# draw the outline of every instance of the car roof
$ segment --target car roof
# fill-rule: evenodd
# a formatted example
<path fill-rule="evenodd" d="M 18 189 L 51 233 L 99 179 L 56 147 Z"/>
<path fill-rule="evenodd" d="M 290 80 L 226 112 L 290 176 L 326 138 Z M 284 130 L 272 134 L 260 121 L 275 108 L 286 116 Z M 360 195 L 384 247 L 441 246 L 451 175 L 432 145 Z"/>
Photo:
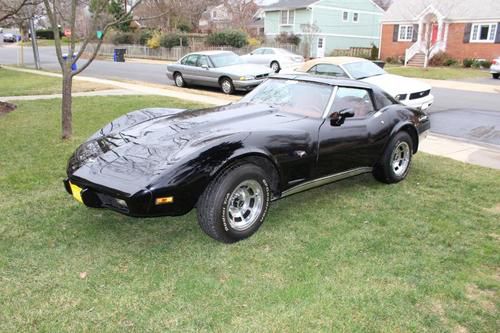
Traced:
<path fill-rule="evenodd" d="M 191 55 L 192 54 L 205 55 L 209 56 L 210 55 L 227 54 L 233 54 L 235 53 L 231 51 L 215 50 L 208 50 L 206 51 L 193 52 L 189 54 Z"/>
<path fill-rule="evenodd" d="M 270 76 L 270 79 L 285 79 L 301 81 L 315 83 L 325 84 L 335 86 L 344 86 L 348 87 L 369 89 L 376 90 L 380 90 L 375 86 L 366 82 L 349 79 L 336 78 L 327 76 L 314 75 L 310 74 L 277 74 Z"/>
<path fill-rule="evenodd" d="M 353 57 L 324 57 L 305 62 L 302 66 L 297 69 L 299 71 L 306 71 L 313 67 L 314 65 L 321 64 L 327 64 L 342 65 L 355 62 L 366 61 L 370 61 L 368 60 L 363 58 Z"/>

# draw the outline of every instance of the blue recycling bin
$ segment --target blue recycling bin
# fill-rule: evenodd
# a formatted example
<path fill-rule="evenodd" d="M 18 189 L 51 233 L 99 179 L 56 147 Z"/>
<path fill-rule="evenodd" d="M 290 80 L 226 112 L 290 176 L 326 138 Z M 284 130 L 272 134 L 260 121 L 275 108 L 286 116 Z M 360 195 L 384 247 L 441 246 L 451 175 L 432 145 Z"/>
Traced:
<path fill-rule="evenodd" d="M 114 50 L 113 57 L 113 61 L 116 62 L 125 62 L 125 59 L 126 49 L 122 48 L 117 48 L 115 49 Z"/>
<path fill-rule="evenodd" d="M 76 71 L 78 67 L 77 68 L 77 63 L 73 63 L 75 64 L 72 64 L 71 69 L 72 71 Z M 63 58 L 65 62 L 66 61 L 68 60 L 68 54 L 63 54 Z M 76 53 L 74 53 L 72 57 L 72 60 L 75 60 L 76 58 Z"/>

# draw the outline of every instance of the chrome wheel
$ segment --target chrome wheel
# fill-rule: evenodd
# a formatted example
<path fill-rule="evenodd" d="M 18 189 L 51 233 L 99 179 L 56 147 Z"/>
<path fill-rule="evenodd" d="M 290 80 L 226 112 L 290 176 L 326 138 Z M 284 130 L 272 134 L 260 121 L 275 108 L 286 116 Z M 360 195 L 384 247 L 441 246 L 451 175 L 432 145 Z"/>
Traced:
<path fill-rule="evenodd" d="M 228 80 L 223 80 L 222 85 L 222 89 L 224 93 L 229 94 L 232 92 L 232 85 L 230 81 Z"/>
<path fill-rule="evenodd" d="M 276 73 L 279 71 L 280 67 L 278 63 L 277 62 L 273 62 L 271 65 L 271 69 Z"/>
<path fill-rule="evenodd" d="M 178 87 L 183 87 L 184 85 L 184 83 L 183 78 L 181 74 L 177 74 L 175 78 L 175 82 Z"/>
<path fill-rule="evenodd" d="M 227 211 L 227 220 L 232 229 L 239 231 L 243 231 L 248 229 L 257 221 L 261 214 L 264 204 L 263 189 L 260 183 L 254 180 L 246 180 L 238 185 L 229 197 Z"/>
<path fill-rule="evenodd" d="M 404 175 L 409 165 L 411 156 L 410 147 L 408 143 L 403 141 L 398 144 L 394 150 L 392 154 L 392 168 L 396 176 L 400 176 Z"/>

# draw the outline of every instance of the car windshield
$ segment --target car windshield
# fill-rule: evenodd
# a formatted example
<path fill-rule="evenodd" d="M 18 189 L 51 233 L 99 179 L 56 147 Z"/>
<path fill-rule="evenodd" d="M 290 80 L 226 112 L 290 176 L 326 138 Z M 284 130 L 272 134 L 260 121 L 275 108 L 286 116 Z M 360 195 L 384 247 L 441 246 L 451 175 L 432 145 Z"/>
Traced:
<path fill-rule="evenodd" d="M 242 64 L 243 62 L 240 57 L 236 54 L 231 52 L 225 52 L 227 53 L 223 53 L 212 55 L 210 57 L 215 67 L 223 67 L 235 65 Z"/>
<path fill-rule="evenodd" d="M 377 65 L 372 62 L 368 61 L 359 61 L 361 62 L 356 62 L 343 65 L 345 69 L 353 78 L 358 80 L 370 77 L 375 76 L 386 74 L 384 70 Z"/>
<path fill-rule="evenodd" d="M 278 107 L 283 111 L 302 115 L 310 117 L 321 117 L 327 105 L 333 90 L 332 86 L 317 83 L 294 80 L 278 79 L 269 79 L 259 86 L 250 93 L 240 100 L 240 103 L 265 104 L 274 107 Z"/>

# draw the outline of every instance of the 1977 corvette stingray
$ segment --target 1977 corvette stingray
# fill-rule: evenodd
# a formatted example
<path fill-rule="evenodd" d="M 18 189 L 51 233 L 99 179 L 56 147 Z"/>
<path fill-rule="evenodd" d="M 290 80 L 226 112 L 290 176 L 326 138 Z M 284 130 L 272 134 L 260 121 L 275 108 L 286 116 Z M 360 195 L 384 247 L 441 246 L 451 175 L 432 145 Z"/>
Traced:
<path fill-rule="evenodd" d="M 163 109 L 145 109 L 126 114 L 102 128 L 78 148 L 70 158 L 64 183 L 67 191 L 88 207 L 107 208 L 130 216 L 141 217 L 172 216 L 186 214 L 196 206 L 200 228 L 216 240 L 230 243 L 249 237 L 260 227 L 267 213 L 271 201 L 302 191 L 349 177 L 370 172 L 379 180 L 386 183 L 395 183 L 404 179 L 408 174 L 413 154 L 417 152 L 420 140 L 430 130 L 430 121 L 425 112 L 401 105 L 386 93 L 373 86 L 361 82 L 313 76 L 278 75 L 269 79 L 236 103 L 224 106 L 197 110 Z"/>

